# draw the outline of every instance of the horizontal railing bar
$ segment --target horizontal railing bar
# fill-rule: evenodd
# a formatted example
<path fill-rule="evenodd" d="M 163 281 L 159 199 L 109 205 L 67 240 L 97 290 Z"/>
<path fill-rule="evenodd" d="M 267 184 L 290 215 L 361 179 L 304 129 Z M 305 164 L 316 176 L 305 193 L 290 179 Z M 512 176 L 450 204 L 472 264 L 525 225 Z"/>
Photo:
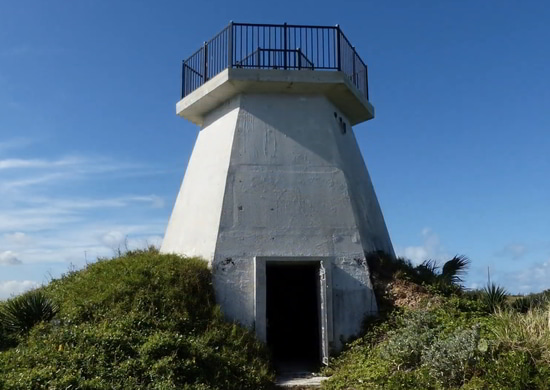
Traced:
<path fill-rule="evenodd" d="M 203 47 L 202 47 L 197 50 L 185 60 L 184 59 L 184 63 L 188 62 L 190 60 L 195 56 L 200 53 L 203 49 Z"/>
<path fill-rule="evenodd" d="M 234 27 L 235 26 L 252 27 L 258 27 L 281 28 L 285 27 L 292 28 L 309 28 L 330 29 L 337 29 L 337 27 L 335 26 L 310 25 L 279 24 L 268 24 L 246 23 L 239 23 L 233 22 Z"/>
<path fill-rule="evenodd" d="M 228 30 L 230 27 L 231 26 L 227 26 L 212 38 L 208 41 L 205 43 L 209 44 L 215 40 Z"/>

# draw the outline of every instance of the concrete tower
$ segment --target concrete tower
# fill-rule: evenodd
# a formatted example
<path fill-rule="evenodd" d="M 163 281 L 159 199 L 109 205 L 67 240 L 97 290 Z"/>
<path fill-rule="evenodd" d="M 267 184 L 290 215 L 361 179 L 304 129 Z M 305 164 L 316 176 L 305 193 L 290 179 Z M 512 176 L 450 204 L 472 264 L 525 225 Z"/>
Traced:
<path fill-rule="evenodd" d="M 182 99 L 177 104 L 177 114 L 201 126 L 162 244 L 161 252 L 203 257 L 211 265 L 217 299 L 227 317 L 255 330 L 258 337 L 270 344 L 277 359 L 327 360 L 330 350 L 339 348 L 342 340 L 357 333 L 365 316 L 377 313 L 377 308 L 364 253 L 380 250 L 394 256 L 392 244 L 366 167 L 351 126 L 374 118 L 374 109 L 368 100 L 367 68 L 339 27 L 239 24 L 233 22 L 183 63 Z"/>

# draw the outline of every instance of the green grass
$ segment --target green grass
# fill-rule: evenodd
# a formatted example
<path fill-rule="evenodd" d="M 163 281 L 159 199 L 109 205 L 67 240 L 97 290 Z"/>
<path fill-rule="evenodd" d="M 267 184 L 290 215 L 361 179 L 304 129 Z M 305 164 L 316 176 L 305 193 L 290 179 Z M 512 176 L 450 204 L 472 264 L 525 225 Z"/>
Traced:
<path fill-rule="evenodd" d="M 210 271 L 203 260 L 160 254 L 154 249 L 130 252 L 115 259 L 99 261 L 80 271 L 71 272 L 41 289 L 41 293 L 57 307 L 59 312 L 49 322 L 47 318 L 23 332 L 15 333 L 4 327 L 0 328 L 0 341 L 4 349 L 0 354 L 0 389 L 7 389 L 262 389 L 270 388 L 273 380 L 266 349 L 250 332 L 237 325 L 224 321 L 214 298 Z M 29 292 L 17 300 L 37 293 Z M 1 306 L 10 305 L 11 300 Z"/>

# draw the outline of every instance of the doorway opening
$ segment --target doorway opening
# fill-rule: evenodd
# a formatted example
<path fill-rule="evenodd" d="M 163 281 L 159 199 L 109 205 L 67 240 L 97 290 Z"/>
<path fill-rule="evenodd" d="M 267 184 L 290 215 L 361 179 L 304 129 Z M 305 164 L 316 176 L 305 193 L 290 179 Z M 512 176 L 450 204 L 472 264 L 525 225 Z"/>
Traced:
<path fill-rule="evenodd" d="M 266 267 L 266 298 L 267 342 L 273 354 L 276 369 L 280 372 L 285 371 L 312 371 L 319 368 L 321 356 L 320 323 L 320 301 L 319 276 L 320 264 L 315 262 L 292 264 L 286 263 L 267 262 Z"/>

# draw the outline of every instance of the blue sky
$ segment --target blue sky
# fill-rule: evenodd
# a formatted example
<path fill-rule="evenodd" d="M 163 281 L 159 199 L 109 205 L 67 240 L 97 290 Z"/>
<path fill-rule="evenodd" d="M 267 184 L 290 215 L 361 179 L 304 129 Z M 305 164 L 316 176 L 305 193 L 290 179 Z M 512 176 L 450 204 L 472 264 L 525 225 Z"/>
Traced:
<path fill-rule="evenodd" d="M 443 260 L 464 253 L 473 260 L 466 284 L 471 287 L 484 285 L 488 266 L 493 279 L 515 293 L 550 289 L 550 64 L 550 5 L 543 1 L 340 1 L 279 1 L 275 4 L 255 1 L 27 1 L 0 2 L 0 299 L 43 282 L 122 248 L 160 244 L 198 129 L 175 115 L 175 106 L 180 94 L 180 62 L 232 20 L 246 22 L 340 25 L 369 67 L 370 96 L 378 116 L 354 129 L 369 169 L 397 252 L 417 262 L 427 258 Z"/>

